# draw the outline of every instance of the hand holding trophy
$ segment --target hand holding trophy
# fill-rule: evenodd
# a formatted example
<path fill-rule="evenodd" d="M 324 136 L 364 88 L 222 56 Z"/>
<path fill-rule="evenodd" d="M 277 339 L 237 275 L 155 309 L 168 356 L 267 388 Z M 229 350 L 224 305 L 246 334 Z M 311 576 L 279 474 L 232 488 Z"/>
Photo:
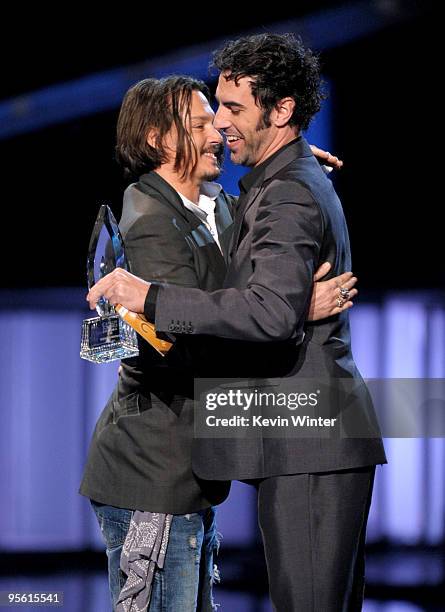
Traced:
<path fill-rule="evenodd" d="M 149 323 L 144 316 L 130 311 L 118 304 L 114 306 L 103 296 L 98 300 L 96 310 L 100 316 L 83 320 L 80 357 L 96 363 L 103 363 L 137 356 L 139 352 L 136 331 L 162 355 L 166 355 L 173 344 L 157 337 L 153 324 Z M 104 276 L 119 267 L 129 271 L 129 265 L 125 255 L 124 244 L 116 221 L 108 205 L 101 205 L 90 240 L 87 263 L 88 288 L 90 289 Z"/>

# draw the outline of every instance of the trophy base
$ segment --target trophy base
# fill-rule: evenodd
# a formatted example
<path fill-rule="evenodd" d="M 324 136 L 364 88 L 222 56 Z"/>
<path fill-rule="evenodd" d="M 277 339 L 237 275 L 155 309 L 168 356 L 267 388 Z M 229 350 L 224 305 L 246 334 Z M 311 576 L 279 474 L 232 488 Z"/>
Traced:
<path fill-rule="evenodd" d="M 83 321 L 80 358 L 96 363 L 105 363 L 126 358 L 134 357 L 139 355 L 137 335 L 134 329 L 117 314 L 113 314 L 108 316 L 91 318 Z"/>

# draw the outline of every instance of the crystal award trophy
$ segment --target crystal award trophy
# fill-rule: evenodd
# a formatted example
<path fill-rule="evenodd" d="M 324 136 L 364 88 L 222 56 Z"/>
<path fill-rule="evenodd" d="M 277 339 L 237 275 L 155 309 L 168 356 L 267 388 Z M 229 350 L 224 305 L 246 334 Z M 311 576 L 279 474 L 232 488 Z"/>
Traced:
<path fill-rule="evenodd" d="M 136 331 L 162 355 L 166 355 L 172 344 L 157 337 L 154 327 L 144 316 L 130 311 L 118 304 L 113 307 L 103 295 L 98 301 L 96 309 L 100 316 L 84 320 L 82 326 L 81 349 L 80 354 L 81 358 L 97 363 L 104 363 L 136 356 L 139 354 Z M 89 289 L 104 276 L 118 267 L 128 270 L 129 266 L 125 255 L 124 244 L 116 221 L 108 205 L 101 205 L 90 240 L 87 264 L 88 287 Z"/>

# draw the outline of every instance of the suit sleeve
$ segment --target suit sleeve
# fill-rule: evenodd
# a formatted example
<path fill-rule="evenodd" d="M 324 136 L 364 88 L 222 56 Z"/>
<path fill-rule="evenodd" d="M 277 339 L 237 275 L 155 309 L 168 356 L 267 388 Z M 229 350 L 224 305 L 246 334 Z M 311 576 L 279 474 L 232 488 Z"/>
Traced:
<path fill-rule="evenodd" d="M 313 286 L 313 276 L 319 256 L 323 233 L 323 224 L 320 210 L 307 190 L 296 182 L 275 180 L 263 192 L 252 229 L 251 257 L 252 261 L 252 272 L 245 289 L 228 288 L 210 293 L 199 290 L 167 286 L 160 287 L 157 296 L 155 325 L 158 331 L 168 331 L 170 326 L 177 320 L 186 322 L 195 334 L 207 334 L 226 338 L 251 341 L 301 340 Z"/>
<path fill-rule="evenodd" d="M 125 248 L 130 264 L 130 272 L 144 279 L 160 283 L 165 282 L 186 287 L 198 287 L 199 283 L 196 275 L 193 254 L 184 237 L 174 224 L 174 220 L 166 215 L 143 215 L 133 224 L 125 235 Z"/>

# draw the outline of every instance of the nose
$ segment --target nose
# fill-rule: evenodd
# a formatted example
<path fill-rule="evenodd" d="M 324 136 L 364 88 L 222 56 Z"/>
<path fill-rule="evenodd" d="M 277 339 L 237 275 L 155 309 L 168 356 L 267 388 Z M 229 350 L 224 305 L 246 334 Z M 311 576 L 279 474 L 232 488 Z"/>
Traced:
<path fill-rule="evenodd" d="M 219 144 L 223 142 L 223 137 L 219 130 L 218 130 L 214 124 L 213 123 L 211 132 L 211 136 L 210 138 L 213 143 L 215 143 Z"/>
<path fill-rule="evenodd" d="M 231 123 L 228 118 L 226 113 L 226 109 L 220 105 L 218 108 L 213 121 L 213 125 L 215 129 L 220 130 L 224 130 L 230 127 Z"/>

